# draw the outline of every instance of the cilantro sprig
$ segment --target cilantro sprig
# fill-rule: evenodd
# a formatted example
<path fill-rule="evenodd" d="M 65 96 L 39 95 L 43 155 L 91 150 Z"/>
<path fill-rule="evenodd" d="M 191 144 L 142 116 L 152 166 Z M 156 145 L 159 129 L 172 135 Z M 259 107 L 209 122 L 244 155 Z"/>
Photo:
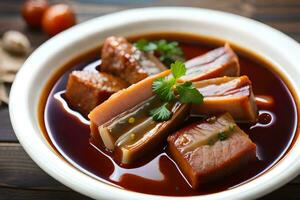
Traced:
<path fill-rule="evenodd" d="M 179 47 L 178 42 L 173 41 L 171 42 L 166 41 L 168 40 L 161 39 L 163 40 L 154 41 L 150 41 L 143 39 L 139 39 L 135 44 L 136 47 L 140 50 L 146 52 L 153 52 L 158 55 L 161 62 L 168 66 L 172 63 L 177 60 L 184 60 L 183 56 L 183 52 L 181 48 Z"/>
<path fill-rule="evenodd" d="M 171 64 L 171 69 L 172 75 L 167 77 L 159 78 L 154 81 L 152 85 L 152 89 L 155 94 L 159 97 L 161 101 L 165 102 L 163 105 L 150 111 L 150 115 L 152 116 L 155 121 L 165 121 L 171 118 L 172 112 L 168 110 L 167 106 L 169 101 L 170 102 L 176 99 L 182 103 L 186 103 L 201 104 L 203 101 L 203 96 L 194 86 L 191 82 L 187 82 L 179 83 L 177 80 L 186 74 L 186 68 L 184 63 L 180 61 L 176 61 L 176 62 Z"/>
<path fill-rule="evenodd" d="M 226 132 L 222 132 L 218 133 L 218 139 L 221 141 L 223 141 L 227 139 L 228 138 L 228 134 L 227 136 Z"/>
<path fill-rule="evenodd" d="M 186 82 L 182 84 L 176 86 L 176 88 L 179 94 L 179 98 L 180 102 L 184 103 L 188 103 L 199 104 L 203 102 L 203 97 L 201 93 L 193 86 L 191 82 Z"/>
<path fill-rule="evenodd" d="M 163 101 L 167 101 L 165 102 L 172 101 L 174 98 L 175 100 L 175 94 L 173 90 L 173 88 L 176 83 L 176 79 L 174 78 L 166 79 L 168 78 L 159 78 L 155 80 L 152 85 L 152 89 L 157 96 L 159 96 L 159 98 Z"/>
<path fill-rule="evenodd" d="M 172 115 L 172 113 L 167 107 L 168 103 L 164 103 L 163 105 L 157 108 L 151 110 L 150 113 L 150 114 L 153 118 L 153 120 L 158 121 L 166 121 L 170 119 Z"/>

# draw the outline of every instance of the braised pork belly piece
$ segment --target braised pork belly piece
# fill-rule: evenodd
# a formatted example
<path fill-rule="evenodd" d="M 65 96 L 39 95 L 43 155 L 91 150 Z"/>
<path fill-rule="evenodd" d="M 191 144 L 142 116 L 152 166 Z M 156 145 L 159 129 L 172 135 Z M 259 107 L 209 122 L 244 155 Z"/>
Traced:
<path fill-rule="evenodd" d="M 235 123 L 229 112 L 218 117 L 214 117 L 202 122 L 192 124 L 178 131 L 174 134 L 168 137 L 169 150 L 174 160 L 193 188 L 197 189 L 201 184 L 214 181 L 222 177 L 227 176 L 246 165 L 250 162 L 256 160 L 256 145 L 249 139 L 248 135 L 241 130 Z"/>
<path fill-rule="evenodd" d="M 203 103 L 199 105 L 192 105 L 192 110 L 199 114 L 204 114 L 211 115 L 221 113 L 228 112 L 232 115 L 234 119 L 243 122 L 248 122 L 252 123 L 256 122 L 258 112 L 252 88 L 251 82 L 247 76 L 242 76 L 240 77 L 223 77 L 205 80 L 204 81 L 194 82 L 195 87 L 197 88 L 204 97 Z"/>
<path fill-rule="evenodd" d="M 191 81 L 193 82 L 206 79 L 225 76 L 230 76 L 235 77 L 240 75 L 240 68 L 238 58 L 237 56 L 230 47 L 229 44 L 225 44 L 225 46 L 212 50 L 207 53 L 194 58 L 189 60 L 185 63 L 187 70 L 186 75 L 181 79 L 184 81 Z"/>
<path fill-rule="evenodd" d="M 139 50 L 133 45 L 127 41 L 124 37 L 115 37 L 113 36 L 106 39 L 103 45 L 102 50 L 101 56 L 102 60 L 100 71 L 111 73 L 120 77 L 132 84 L 137 82 L 151 75 L 153 75 L 165 70 L 166 70 L 165 66 L 153 55 L 149 53 L 145 53 Z"/>
<path fill-rule="evenodd" d="M 154 118 L 148 114 L 152 109 L 162 105 L 163 103 L 156 97 L 152 91 L 152 82 L 158 78 L 164 77 L 170 74 L 169 69 L 163 72 L 154 76 L 149 77 L 113 95 L 106 101 L 95 108 L 89 115 L 92 125 L 92 127 L 98 126 L 98 131 L 92 133 L 92 137 L 96 139 L 99 134 L 103 143 L 108 150 L 114 151 L 116 159 L 123 164 L 129 164 L 141 156 L 149 152 L 165 139 L 172 130 L 182 123 L 188 114 L 189 108 L 189 104 L 182 104 L 176 101 L 166 103 L 172 113 L 172 117 L 169 120 L 161 122 L 152 120 Z"/>
<path fill-rule="evenodd" d="M 142 102 L 148 99 L 154 95 L 152 88 L 152 84 L 154 80 L 167 76 L 171 73 L 169 69 L 156 75 L 148 77 L 145 79 L 135 84 L 130 85 L 129 87 L 118 92 L 114 94 L 106 101 L 96 107 L 90 112 L 88 116 L 92 124 L 93 122 L 96 126 L 100 126 L 105 123 L 111 119 Z"/>
<path fill-rule="evenodd" d="M 87 116 L 91 110 L 101 103 L 107 99 L 114 93 L 129 86 L 128 83 L 117 77 L 109 74 L 96 71 L 88 70 L 84 70 L 82 71 L 73 71 L 69 76 L 69 77 L 66 89 L 66 97 L 70 105 L 81 113 Z"/>
<path fill-rule="evenodd" d="M 150 111 L 156 107 L 161 106 L 162 102 L 158 98 L 154 96 L 131 109 L 121 114 L 98 128 L 101 137 L 105 147 L 112 151 L 114 151 L 116 160 L 123 164 L 129 164 L 146 154 L 162 143 L 163 140 L 182 123 L 188 114 L 189 105 L 178 102 L 172 102 L 168 103 L 167 107 L 173 113 L 171 118 L 167 121 L 160 122 L 154 121 L 152 116 L 149 115 Z"/>

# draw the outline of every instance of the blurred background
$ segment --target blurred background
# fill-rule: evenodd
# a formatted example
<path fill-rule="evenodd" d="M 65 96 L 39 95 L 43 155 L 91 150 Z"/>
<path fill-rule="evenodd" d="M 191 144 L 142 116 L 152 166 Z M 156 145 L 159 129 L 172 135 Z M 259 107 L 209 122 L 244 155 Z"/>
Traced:
<path fill-rule="evenodd" d="M 24 151 L 18 141 L 14 133 L 10 123 L 7 106 L 9 89 L 16 73 L 24 61 L 30 54 L 35 49 L 52 36 L 69 27 L 93 18 L 110 13 L 129 9 L 154 6 L 182 6 L 206 8 L 228 12 L 251 18 L 269 25 L 285 33 L 299 42 L 300 40 L 300 0 L 186 0 L 182 1 L 178 0 L 75 0 L 58 0 L 48 1 L 46 7 L 49 7 L 58 3 L 66 5 L 68 8 L 63 18 L 57 21 L 49 16 L 41 21 L 39 16 L 45 5 L 43 3 L 39 4 L 37 8 L 32 5 L 25 4 L 25 1 L 17 0 L 0 0 L 0 109 L 0 200 L 9 199 L 41 199 L 45 200 L 50 199 L 88 199 L 64 186 L 53 179 L 40 169 L 29 157 Z M 287 185 L 280 189 L 262 198 L 264 200 L 283 199 L 293 200 L 300 199 L 300 176 Z M 55 7 L 51 12 L 56 13 Z"/>
<path fill-rule="evenodd" d="M 300 32 L 299 28 L 300 24 L 300 0 L 71 0 L 62 0 L 48 1 L 52 3 L 66 3 L 72 5 L 76 14 L 78 23 L 82 22 L 95 17 L 122 10 L 142 7 L 159 6 L 185 6 L 206 8 L 219 10 L 233 13 L 252 18 L 267 24 L 284 32 L 299 41 L 300 39 Z M 20 11 L 23 0 L 0 0 L 0 34 L 10 29 L 22 31 L 28 36 L 34 47 L 39 45 L 48 38 L 38 31 L 29 30 L 22 19 Z"/>

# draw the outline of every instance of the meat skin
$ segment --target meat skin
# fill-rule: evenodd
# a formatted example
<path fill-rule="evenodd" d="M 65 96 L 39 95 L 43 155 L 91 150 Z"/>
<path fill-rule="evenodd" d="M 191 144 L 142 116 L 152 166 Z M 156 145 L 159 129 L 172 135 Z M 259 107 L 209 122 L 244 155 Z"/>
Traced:
<path fill-rule="evenodd" d="M 202 184 L 215 181 L 223 177 L 228 176 L 238 170 L 240 170 L 250 162 L 256 160 L 256 145 L 249 139 L 248 135 L 241 130 L 237 125 L 231 131 L 227 138 L 223 140 L 218 139 L 214 143 L 202 144 L 195 146 L 187 151 L 184 151 L 184 146 L 189 145 L 190 140 L 182 140 L 182 136 L 186 135 L 191 137 L 191 134 L 197 134 L 196 132 L 188 132 L 192 129 L 204 123 L 208 126 L 205 130 L 209 130 L 209 126 L 215 126 L 217 122 L 200 122 L 191 125 L 178 131 L 174 134 L 168 137 L 168 144 L 169 151 L 172 157 L 193 188 L 196 189 Z M 235 123 L 229 113 L 216 117 L 218 122 L 221 118 L 224 122 L 223 125 Z M 202 131 L 200 128 L 198 133 L 200 135 Z M 217 133 L 212 131 L 211 134 L 215 134 Z M 218 136 L 218 132 L 216 136 Z"/>

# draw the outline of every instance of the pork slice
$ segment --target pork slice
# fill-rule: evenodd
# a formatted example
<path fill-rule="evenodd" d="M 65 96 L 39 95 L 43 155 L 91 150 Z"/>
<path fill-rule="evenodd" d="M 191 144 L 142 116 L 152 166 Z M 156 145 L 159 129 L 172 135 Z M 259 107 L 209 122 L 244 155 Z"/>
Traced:
<path fill-rule="evenodd" d="M 103 44 L 101 56 L 102 60 L 102 65 L 101 63 L 100 71 L 111 73 L 120 77 L 132 84 L 140 81 L 147 77 L 161 72 L 167 69 L 164 66 L 156 57 L 151 54 L 144 53 L 138 49 L 130 43 L 123 37 L 115 37 L 113 36 L 106 39 Z"/>
<path fill-rule="evenodd" d="M 114 93 L 129 86 L 128 83 L 121 79 L 112 75 L 105 73 L 100 73 L 97 71 L 82 70 L 84 71 L 73 71 L 69 76 L 67 85 L 66 90 L 66 96 L 67 100 L 71 107 L 77 110 L 84 115 L 87 116 L 91 110 L 101 103 L 107 99 Z"/>
<path fill-rule="evenodd" d="M 257 114 L 258 112 L 254 96 L 252 89 L 252 84 L 247 76 L 242 76 L 240 77 L 223 77 L 210 79 L 197 82 L 194 82 L 195 87 L 200 91 L 204 97 L 203 104 L 197 105 L 192 105 L 192 110 L 199 114 L 206 115 L 228 112 L 233 116 L 235 120 L 242 122 L 249 122 L 254 123 L 257 119 Z"/>
<path fill-rule="evenodd" d="M 153 96 L 130 109 L 118 115 L 102 125 L 98 127 L 98 133 L 93 134 L 93 138 L 101 138 L 102 142 L 106 148 L 114 153 L 115 160 L 124 165 L 128 165 L 142 156 L 150 152 L 165 140 L 167 136 L 170 133 L 184 121 L 189 112 L 189 104 L 182 104 L 176 101 L 168 103 L 167 107 L 173 113 L 169 120 L 160 122 L 152 120 L 154 119 L 149 114 L 151 110 L 160 106 L 163 104 L 157 96 Z M 93 123 L 91 127 L 91 131 L 96 131 Z"/>
<path fill-rule="evenodd" d="M 168 137 L 169 150 L 173 158 L 178 166 L 194 189 L 197 189 L 201 184 L 214 181 L 221 178 L 229 175 L 240 169 L 250 162 L 256 160 L 256 145 L 251 141 L 246 133 L 245 133 L 236 125 L 232 128 L 225 131 L 221 128 L 219 121 L 223 121 L 223 129 L 229 124 L 234 124 L 232 117 L 228 113 L 217 117 L 216 121 L 211 121 L 211 123 L 203 122 L 200 122 L 189 127 L 190 128 L 185 128 Z M 203 135 L 203 130 L 199 129 L 196 131 L 189 131 L 196 126 L 203 124 L 204 123 L 208 126 L 205 130 L 212 130 L 207 133 L 211 138 L 217 136 L 218 140 L 209 141 L 205 144 L 201 142 L 204 138 L 197 135 Z M 187 137 L 194 138 L 193 140 L 182 139 Z M 220 129 L 220 132 L 215 132 L 216 127 Z M 190 145 L 190 141 L 194 143 L 191 149 Z M 219 136 L 223 133 L 223 137 Z"/>
<path fill-rule="evenodd" d="M 189 105 L 177 102 L 170 106 L 173 114 L 171 118 L 167 121 L 159 122 L 153 121 L 152 117 L 150 116 L 146 118 L 138 125 L 133 127 L 124 133 L 116 140 L 115 145 L 115 158 L 122 164 L 128 165 L 142 156 L 152 152 L 158 145 L 163 143 L 163 142 L 171 132 L 176 130 L 176 128 L 182 124 L 189 112 Z"/>
<path fill-rule="evenodd" d="M 227 42 L 224 47 L 217 48 L 203 55 L 201 55 L 185 62 L 186 68 L 187 66 L 187 71 L 185 76 L 180 79 L 183 81 L 191 81 L 193 82 L 211 78 L 226 76 L 240 76 L 240 68 L 238 58 Z"/>
<path fill-rule="evenodd" d="M 236 127 L 235 123 L 230 115 L 231 114 L 227 114 L 217 118 L 215 117 L 210 119 L 206 121 L 204 121 L 200 123 L 194 123 L 184 128 L 180 131 L 176 133 L 173 137 L 176 137 L 176 140 L 174 140 L 175 144 L 180 152 L 185 153 L 194 149 L 198 146 L 205 145 L 212 143 L 214 143 L 217 139 L 218 141 L 218 134 L 222 132 L 224 133 L 228 132 L 228 133 Z"/>
<path fill-rule="evenodd" d="M 88 116 L 89 118 L 95 125 L 100 126 L 127 110 L 130 109 L 154 95 L 152 89 L 152 85 L 153 81 L 159 78 L 167 76 L 170 74 L 170 70 L 166 70 L 156 75 L 151 76 L 135 84 L 133 84 L 127 88 L 120 91 L 114 94 L 107 100 L 93 109 Z"/>

